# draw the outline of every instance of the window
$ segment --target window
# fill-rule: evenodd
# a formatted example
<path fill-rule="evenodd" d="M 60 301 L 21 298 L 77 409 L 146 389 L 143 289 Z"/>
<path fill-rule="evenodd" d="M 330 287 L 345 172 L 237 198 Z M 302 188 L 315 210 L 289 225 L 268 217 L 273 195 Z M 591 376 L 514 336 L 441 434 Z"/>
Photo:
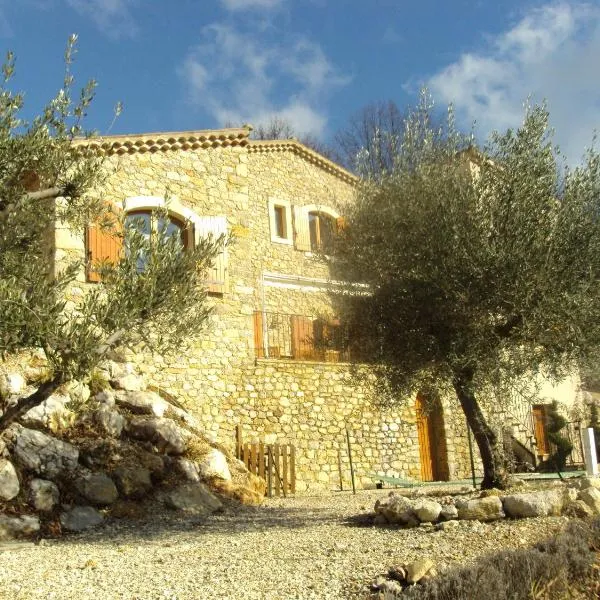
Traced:
<path fill-rule="evenodd" d="M 318 251 L 326 253 L 332 249 L 334 236 L 336 229 L 336 220 L 330 215 L 316 211 L 308 212 L 311 251 L 316 252 Z"/>
<path fill-rule="evenodd" d="M 288 200 L 270 199 L 268 203 L 269 213 L 271 242 L 286 244 L 292 245 L 293 241 L 292 238 L 291 215 L 291 206 Z"/>

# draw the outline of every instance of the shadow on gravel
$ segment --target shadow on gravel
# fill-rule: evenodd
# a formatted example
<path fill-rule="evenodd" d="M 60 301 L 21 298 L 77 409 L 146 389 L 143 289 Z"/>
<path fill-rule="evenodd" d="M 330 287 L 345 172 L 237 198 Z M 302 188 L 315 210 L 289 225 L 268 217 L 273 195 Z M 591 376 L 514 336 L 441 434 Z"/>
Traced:
<path fill-rule="evenodd" d="M 69 535 L 43 543 L 56 544 L 75 544 L 91 542 L 98 544 L 115 544 L 163 542 L 176 539 L 183 541 L 187 538 L 196 538 L 205 534 L 227 536 L 234 534 L 260 532 L 279 528 L 284 529 L 298 529 L 340 522 L 340 518 L 329 510 L 277 507 L 226 506 L 224 510 L 205 517 L 161 511 L 138 519 L 111 519 L 105 524 L 93 530 Z"/>
<path fill-rule="evenodd" d="M 370 528 L 374 526 L 375 517 L 375 513 L 362 513 L 360 514 L 354 515 L 347 517 L 341 521 L 342 525 L 350 527 L 366 528 Z"/>

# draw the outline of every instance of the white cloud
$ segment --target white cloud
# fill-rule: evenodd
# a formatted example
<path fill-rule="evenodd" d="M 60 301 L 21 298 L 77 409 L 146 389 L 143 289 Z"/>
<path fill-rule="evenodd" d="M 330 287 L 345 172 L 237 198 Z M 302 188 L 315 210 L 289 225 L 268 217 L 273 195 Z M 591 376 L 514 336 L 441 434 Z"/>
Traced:
<path fill-rule="evenodd" d="M 535 9 L 526 14 L 515 26 L 501 34 L 488 40 L 486 48 L 478 52 L 466 53 L 431 78 L 428 84 L 435 98 L 444 102 L 453 102 L 461 119 L 467 124 L 476 120 L 479 132 L 485 134 L 494 129 L 502 130 L 519 124 L 523 116 L 523 104 L 529 96 L 535 101 L 547 100 L 552 123 L 556 130 L 558 142 L 571 162 L 579 160 L 585 147 L 591 143 L 594 129 L 600 129 L 600 10 L 597 6 L 563 2 Z"/>
<path fill-rule="evenodd" d="M 283 0 L 221 0 L 221 2 L 226 9 L 230 11 L 239 11 L 253 9 L 271 9 L 279 7 L 283 2 Z"/>
<path fill-rule="evenodd" d="M 241 32 L 229 25 L 215 23 L 202 29 L 202 42 L 191 50 L 178 71 L 186 86 L 189 99 L 195 106 L 208 112 L 219 124 L 248 122 L 258 125 L 276 116 L 289 122 L 298 134 L 322 135 L 327 122 L 323 103 L 331 91 L 348 83 L 348 79 L 340 74 L 327 58 L 320 46 L 304 37 L 300 37 L 291 42 L 269 42 L 264 38 Z"/>
<path fill-rule="evenodd" d="M 68 5 L 82 15 L 91 18 L 102 32 L 112 37 L 132 37 L 137 34 L 138 29 L 131 13 L 130 8 L 137 4 L 140 0 L 66 0 Z"/>

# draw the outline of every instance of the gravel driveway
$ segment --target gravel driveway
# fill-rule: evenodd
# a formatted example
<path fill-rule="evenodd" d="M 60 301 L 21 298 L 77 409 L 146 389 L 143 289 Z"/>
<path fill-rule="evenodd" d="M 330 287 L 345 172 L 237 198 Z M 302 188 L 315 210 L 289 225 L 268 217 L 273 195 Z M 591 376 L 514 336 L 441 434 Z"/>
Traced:
<path fill-rule="evenodd" d="M 114 521 L 97 530 L 56 540 L 44 540 L 41 545 L 20 544 L 0 546 L 0 599 L 138 599 L 230 599 L 234 600 L 269 599 L 366 599 L 369 581 L 393 564 L 430 556 L 440 567 L 469 560 L 482 553 L 505 547 L 526 546 L 554 532 L 566 523 L 563 517 L 498 522 L 493 524 L 467 523 L 449 532 L 427 532 L 421 529 L 403 530 L 365 526 L 350 518 L 371 511 L 376 499 L 388 493 L 384 491 L 369 491 L 356 494 L 338 493 L 324 497 L 299 497 L 283 500 L 269 500 L 261 507 L 231 507 L 203 522 L 190 517 L 181 518 L 171 513 L 162 513 L 151 522 Z"/>

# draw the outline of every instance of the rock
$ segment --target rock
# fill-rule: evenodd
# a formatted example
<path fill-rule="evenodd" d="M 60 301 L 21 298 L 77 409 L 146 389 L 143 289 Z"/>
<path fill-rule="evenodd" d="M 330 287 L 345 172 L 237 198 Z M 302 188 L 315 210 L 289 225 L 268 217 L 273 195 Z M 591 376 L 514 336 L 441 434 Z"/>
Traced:
<path fill-rule="evenodd" d="M 454 520 L 443 521 L 437 524 L 436 529 L 446 532 L 455 529 L 460 526 L 460 522 L 458 520 L 454 519 Z"/>
<path fill-rule="evenodd" d="M 371 586 L 371 590 L 375 592 L 380 590 L 381 586 L 387 581 L 386 577 L 382 575 L 380 575 L 376 577 L 376 579 L 372 582 Z"/>
<path fill-rule="evenodd" d="M 75 380 L 68 383 L 66 387 L 67 394 L 73 402 L 79 405 L 86 403 L 89 399 L 91 394 L 89 387 L 83 383 Z"/>
<path fill-rule="evenodd" d="M 581 518 L 588 518 L 594 516 L 594 511 L 582 500 L 575 500 L 567 505 L 563 512 L 563 514 L 570 517 Z"/>
<path fill-rule="evenodd" d="M 423 499 L 416 501 L 413 505 L 413 509 L 418 519 L 422 522 L 426 522 L 431 523 L 437 521 L 442 510 L 442 506 L 437 502 L 430 500 Z"/>
<path fill-rule="evenodd" d="M 458 511 L 455 505 L 451 504 L 446 504 L 448 505 L 443 505 L 440 514 L 440 519 L 447 521 L 458 519 Z"/>
<path fill-rule="evenodd" d="M 98 409 L 94 411 L 93 416 L 94 421 L 101 432 L 108 436 L 118 438 L 121 434 L 126 423 L 126 419 L 119 413 L 106 404 L 101 404 Z"/>
<path fill-rule="evenodd" d="M 196 463 L 188 459 L 179 457 L 174 460 L 174 464 L 176 471 L 186 479 L 192 482 L 196 482 L 200 481 L 199 469 Z"/>
<path fill-rule="evenodd" d="M 564 502 L 562 490 L 551 490 L 549 491 L 530 492 L 504 496 L 502 500 L 503 507 L 507 516 L 515 518 L 528 518 L 548 516 L 557 516 L 561 514 Z"/>
<path fill-rule="evenodd" d="M 78 449 L 72 445 L 35 430 L 19 427 L 17 431 L 13 454 L 17 461 L 25 468 L 52 479 L 64 472 L 71 472 L 77 469 L 79 453 Z"/>
<path fill-rule="evenodd" d="M 403 565 L 395 565 L 389 569 L 388 573 L 388 577 L 392 579 L 401 582 L 405 582 L 407 574 L 406 569 Z"/>
<path fill-rule="evenodd" d="M 135 414 L 148 415 L 159 417 L 163 417 L 169 405 L 166 401 L 162 399 L 159 395 L 151 391 L 122 391 L 117 393 L 115 397 L 117 404 Z"/>
<path fill-rule="evenodd" d="M 216 477 L 228 481 L 232 479 L 232 478 L 225 455 L 213 447 L 202 459 L 198 464 L 198 468 L 199 472 L 203 478 L 209 478 Z"/>
<path fill-rule="evenodd" d="M 124 377 L 128 375 L 135 374 L 135 368 L 132 363 L 124 362 L 119 362 L 112 360 L 110 360 L 103 364 L 102 368 L 107 374 L 109 379 L 118 379 Z"/>
<path fill-rule="evenodd" d="M 8 501 L 16 497 L 20 490 L 20 486 L 18 476 L 12 463 L 4 458 L 0 458 L 0 500 Z"/>
<path fill-rule="evenodd" d="M 383 515 L 388 523 L 405 525 L 414 527 L 418 525 L 418 521 L 414 512 L 411 501 L 404 497 L 391 494 L 386 500 L 377 500 L 375 504 L 375 510 L 376 514 Z"/>
<path fill-rule="evenodd" d="M 114 503 L 118 497 L 118 491 L 112 479 L 103 473 L 93 473 L 79 478 L 74 483 L 75 487 L 84 498 L 92 504 L 102 506 Z"/>
<path fill-rule="evenodd" d="M 420 581 L 423 577 L 425 575 L 434 567 L 434 563 L 429 559 L 423 559 L 421 560 L 413 561 L 406 566 L 406 571 L 407 575 L 406 579 L 409 584 L 416 583 Z"/>
<path fill-rule="evenodd" d="M 600 489 L 600 478 L 596 477 L 584 477 L 579 480 L 579 489 L 582 490 L 592 488 Z"/>
<path fill-rule="evenodd" d="M 222 508 L 222 503 L 210 490 L 204 483 L 189 483 L 181 485 L 167 494 L 165 498 L 165 504 L 170 508 L 201 515 L 207 515 Z"/>
<path fill-rule="evenodd" d="M 94 400 L 100 404 L 107 406 L 110 408 L 114 407 L 116 403 L 114 394 L 109 390 L 104 390 L 99 392 L 94 396 Z"/>
<path fill-rule="evenodd" d="M 40 528 L 40 522 L 38 517 L 33 515 L 23 515 L 19 517 L 12 517 L 0 514 L 0 540 L 7 540 L 29 535 L 36 533 Z"/>
<path fill-rule="evenodd" d="M 600 491 L 594 487 L 591 487 L 581 490 L 578 495 L 578 499 L 584 501 L 596 515 L 600 515 Z"/>
<path fill-rule="evenodd" d="M 29 410 L 22 416 L 21 421 L 25 424 L 35 426 L 46 427 L 56 431 L 56 425 L 61 418 L 67 424 L 71 422 L 74 413 L 65 406 L 72 400 L 69 396 L 57 393 L 52 395 L 40 404 Z"/>
<path fill-rule="evenodd" d="M 186 451 L 187 443 L 191 437 L 190 433 L 178 427 L 173 420 L 167 418 L 153 417 L 135 417 L 130 420 L 128 427 L 128 432 L 130 436 L 136 439 L 150 441 L 156 446 L 158 450 L 167 454 L 181 454 Z"/>
<path fill-rule="evenodd" d="M 506 484 L 509 489 L 522 489 L 527 488 L 527 483 L 522 479 L 518 477 L 513 475 L 509 475 L 506 480 Z"/>
<path fill-rule="evenodd" d="M 380 593 L 382 593 L 382 598 L 385 600 L 392 600 L 399 597 L 403 590 L 402 586 L 399 582 L 392 580 L 385 580 L 381 585 L 379 589 Z"/>
<path fill-rule="evenodd" d="M 490 497 L 473 499 L 468 501 L 461 501 L 457 502 L 456 507 L 458 510 L 458 519 L 484 521 L 497 520 L 505 516 L 500 498 L 496 496 L 488 496 Z"/>
<path fill-rule="evenodd" d="M 75 532 L 80 531 L 94 527 L 100 524 L 104 518 L 102 514 L 94 508 L 90 506 L 76 506 L 64 512 L 60 516 L 60 521 L 62 526 L 65 530 Z"/>
<path fill-rule="evenodd" d="M 110 383 L 115 389 L 136 392 L 134 391 L 141 391 L 145 389 L 145 385 L 144 380 L 140 377 L 132 373 L 123 375 L 110 380 Z"/>
<path fill-rule="evenodd" d="M 118 489 L 121 494 L 126 497 L 139 499 L 146 495 L 152 487 L 152 483 L 149 470 L 138 466 L 120 465 L 112 473 Z"/>
<path fill-rule="evenodd" d="M 58 487 L 51 481 L 40 479 L 32 479 L 30 483 L 29 500 L 30 504 L 38 511 L 45 512 L 51 512 L 59 502 L 60 496 Z"/>
<path fill-rule="evenodd" d="M 564 487 L 563 493 L 564 499 L 564 503 L 567 504 L 576 500 L 578 495 L 578 493 L 577 489 L 569 487 L 565 488 Z"/>
<path fill-rule="evenodd" d="M 26 387 L 26 383 L 25 379 L 21 374 L 17 373 L 8 373 L 5 377 L 5 391 L 7 395 L 17 395 L 23 392 Z"/>

